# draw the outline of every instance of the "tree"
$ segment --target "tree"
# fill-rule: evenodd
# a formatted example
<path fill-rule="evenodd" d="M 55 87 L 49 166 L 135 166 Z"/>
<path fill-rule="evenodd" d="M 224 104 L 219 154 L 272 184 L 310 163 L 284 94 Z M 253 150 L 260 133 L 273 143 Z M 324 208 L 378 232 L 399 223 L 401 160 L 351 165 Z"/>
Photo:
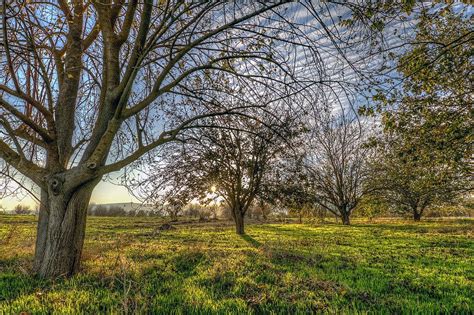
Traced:
<path fill-rule="evenodd" d="M 17 214 L 23 214 L 21 215 L 27 214 L 31 214 L 32 211 L 31 210 L 30 206 L 27 205 L 17 204 L 14 209 L 14 213 Z"/>
<path fill-rule="evenodd" d="M 304 169 L 303 164 L 302 157 L 294 154 L 288 154 L 274 164 L 268 180 L 264 184 L 261 195 L 261 199 L 266 201 L 275 207 L 285 208 L 290 215 L 297 215 L 301 224 L 303 216 L 307 215 L 311 212 L 312 204 L 314 201 L 307 175 Z M 293 145 L 296 147 L 299 145 Z"/>
<path fill-rule="evenodd" d="M 364 184 L 368 174 L 367 163 L 370 158 L 370 148 L 364 145 L 367 138 L 366 126 L 362 126 L 356 116 L 344 112 L 335 114 L 324 110 L 319 112 L 311 129 L 303 162 L 311 188 L 314 202 L 328 211 L 341 218 L 344 225 L 350 225 L 350 216 L 363 196 L 369 192 L 370 188 Z"/>
<path fill-rule="evenodd" d="M 389 206 L 386 201 L 378 196 L 374 193 L 363 196 L 360 201 L 354 212 L 356 212 L 358 216 L 367 217 L 370 221 L 377 216 L 381 216 L 389 214 L 390 212 Z M 370 185 L 370 183 L 367 184 Z"/>
<path fill-rule="evenodd" d="M 387 201 L 404 212 L 410 212 L 415 220 L 419 221 L 426 208 L 435 203 L 452 200 L 457 194 L 472 189 L 472 180 L 473 132 L 473 75 L 472 42 L 474 38 L 471 19 L 466 14 L 467 6 L 456 12 L 449 4 L 439 10 L 424 10 L 419 17 L 416 27 L 416 36 L 408 49 L 395 56 L 398 79 L 386 82 L 388 89 L 380 90 L 374 97 L 375 107 L 382 116 L 382 123 L 384 134 L 379 141 L 379 157 L 373 166 L 373 183 Z"/>
<path fill-rule="evenodd" d="M 180 196 L 176 197 L 171 197 L 167 198 L 166 202 L 163 206 L 164 211 L 168 214 L 172 221 L 177 221 L 178 217 L 178 216 L 183 210 L 187 203 L 187 200 L 181 198 Z"/>
<path fill-rule="evenodd" d="M 305 82 L 295 71 L 306 68 L 287 57 L 305 48 L 304 56 L 314 68 L 322 69 L 323 59 L 316 43 L 321 40 L 325 46 L 332 43 L 338 53 L 343 54 L 347 42 L 341 39 L 357 37 L 356 43 L 362 43 L 364 38 L 373 39 L 372 32 L 358 32 L 358 25 L 373 25 L 385 16 L 386 7 L 368 3 L 369 11 L 361 4 L 306 2 L 287 4 L 291 1 L 230 3 L 218 1 L 138 0 L 123 1 L 59 0 L 57 2 L 21 1 L 21 5 L 11 5 L 3 0 L 1 81 L 0 86 L 0 158 L 34 183 L 40 190 L 40 205 L 34 268 L 41 277 L 69 276 L 78 271 L 84 239 L 87 208 L 92 191 L 105 174 L 122 169 L 160 146 L 176 140 L 182 129 L 194 126 L 200 119 L 211 116 L 236 114 L 240 108 L 222 106 L 209 97 L 207 87 L 195 88 L 196 83 L 212 72 L 225 72 L 247 83 L 245 96 L 250 101 L 262 85 L 271 87 L 276 99 L 286 92 L 304 89 Z M 328 13 L 332 18 L 338 5 L 353 13 L 351 27 L 338 29 L 326 26 Z M 292 18 L 291 12 L 297 12 L 298 5 L 317 22 L 313 25 Z M 268 65 L 276 65 L 271 85 L 259 71 Z M 228 65 L 230 60 L 238 61 L 236 66 Z M 389 6 L 391 15 L 397 6 Z M 271 42 L 279 42 L 274 50 Z M 321 73 L 314 71 L 312 79 Z"/>
<path fill-rule="evenodd" d="M 382 122 L 386 131 L 393 131 L 404 144 L 407 152 L 411 150 L 418 152 L 420 158 L 424 158 L 428 161 L 434 159 L 450 164 L 456 163 L 466 168 L 466 173 L 472 173 L 473 136 L 474 122 L 474 104 L 472 43 L 474 39 L 474 30 L 467 6 L 456 12 L 452 6 L 447 6 L 438 10 L 423 10 L 416 26 L 416 35 L 408 49 L 394 56 L 398 78 L 385 82 L 387 89 L 380 89 L 374 98 L 375 107 L 382 115 Z"/>
<path fill-rule="evenodd" d="M 248 216 L 252 218 L 256 218 L 257 220 L 264 219 L 262 220 L 267 220 L 272 211 L 272 205 L 265 201 L 263 198 L 259 197 L 255 201 L 253 205 L 248 211 Z"/>
<path fill-rule="evenodd" d="M 419 222 L 427 207 L 440 202 L 448 202 L 460 194 L 472 189 L 472 183 L 464 174 L 462 168 L 457 164 L 449 165 L 434 159 L 429 163 L 422 157 L 422 153 L 415 151 L 406 152 L 404 144 L 397 138 L 378 143 L 378 157 L 372 161 L 370 186 L 374 189 L 374 193 L 394 208 L 404 213 L 411 213 L 414 220 Z"/>
<path fill-rule="evenodd" d="M 237 234 L 244 234 L 244 218 L 247 212 L 261 191 L 262 184 L 272 162 L 278 154 L 283 152 L 287 139 L 291 138 L 288 129 L 292 122 L 288 120 L 281 121 L 271 115 L 257 119 L 247 118 L 234 119 L 222 118 L 214 119 L 226 119 L 225 123 L 218 124 L 227 127 L 215 128 L 205 128 L 191 131 L 187 136 L 184 144 L 170 145 L 153 168 L 154 174 L 146 179 L 147 186 L 141 182 L 136 185 L 144 189 L 143 194 L 147 199 L 156 198 L 165 202 L 169 200 L 188 200 L 197 199 L 204 204 L 212 202 L 218 198 L 222 198 L 231 211 L 231 216 L 235 223 Z M 216 125 L 208 121 L 207 125 Z"/>

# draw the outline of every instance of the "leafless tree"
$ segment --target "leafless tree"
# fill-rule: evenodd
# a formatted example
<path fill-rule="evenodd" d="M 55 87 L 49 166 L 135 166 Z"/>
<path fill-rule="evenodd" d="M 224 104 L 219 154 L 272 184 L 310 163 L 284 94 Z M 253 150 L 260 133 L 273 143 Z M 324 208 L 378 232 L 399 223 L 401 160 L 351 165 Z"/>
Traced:
<path fill-rule="evenodd" d="M 371 157 L 370 148 L 365 145 L 367 138 L 367 126 L 363 127 L 355 115 L 343 110 L 335 112 L 328 110 L 319 112 L 314 117 L 314 123 L 308 138 L 308 145 L 304 160 L 304 166 L 313 194 L 313 200 L 320 206 L 340 218 L 345 225 L 350 225 L 350 216 L 360 200 L 371 189 L 365 184 L 368 174 L 368 163 Z"/>

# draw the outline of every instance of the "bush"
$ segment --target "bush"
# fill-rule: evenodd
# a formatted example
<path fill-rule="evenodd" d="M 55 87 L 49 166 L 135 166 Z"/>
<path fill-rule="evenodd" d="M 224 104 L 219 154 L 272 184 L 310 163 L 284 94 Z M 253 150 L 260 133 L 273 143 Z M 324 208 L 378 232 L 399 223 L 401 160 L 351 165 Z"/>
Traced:
<path fill-rule="evenodd" d="M 197 204 L 190 204 L 184 209 L 183 214 L 186 216 L 192 217 L 199 218 L 200 221 L 204 221 L 208 220 L 212 217 L 213 218 L 217 218 L 217 213 L 219 209 L 218 206 L 214 205 L 210 205 L 206 206 Z"/>

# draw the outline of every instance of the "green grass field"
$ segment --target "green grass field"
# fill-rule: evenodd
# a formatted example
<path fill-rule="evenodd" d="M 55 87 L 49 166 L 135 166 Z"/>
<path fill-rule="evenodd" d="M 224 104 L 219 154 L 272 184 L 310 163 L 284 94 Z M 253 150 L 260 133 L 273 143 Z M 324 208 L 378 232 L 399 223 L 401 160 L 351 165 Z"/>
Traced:
<path fill-rule="evenodd" d="M 37 279 L 29 274 L 34 248 L 35 218 L 30 216 L 4 216 L 0 217 L 0 314 L 25 312 L 32 313 L 158 313 L 197 314 L 220 313 L 308 313 L 317 312 L 340 313 L 474 313 L 474 220 L 425 221 L 417 224 L 406 221 L 387 221 L 376 223 L 357 221 L 350 227 L 333 224 L 249 224 L 246 237 L 237 236 L 232 226 L 224 222 L 178 224 L 175 230 L 158 233 L 152 231 L 163 222 L 155 218 L 89 218 L 81 273 L 71 279 L 45 280 Z"/>

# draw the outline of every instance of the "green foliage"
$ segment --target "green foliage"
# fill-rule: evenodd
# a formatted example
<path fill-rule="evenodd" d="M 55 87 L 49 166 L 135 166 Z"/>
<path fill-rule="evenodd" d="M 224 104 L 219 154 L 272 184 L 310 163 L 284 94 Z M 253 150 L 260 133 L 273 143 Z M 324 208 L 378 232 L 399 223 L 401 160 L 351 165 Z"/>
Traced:
<path fill-rule="evenodd" d="M 406 152 L 416 148 L 419 158 L 431 163 L 434 159 L 446 164 L 463 165 L 467 173 L 473 169 L 469 162 L 473 154 L 472 145 L 474 138 L 474 92 L 473 88 L 474 76 L 474 45 L 474 31 L 472 18 L 464 16 L 465 11 L 454 13 L 449 5 L 443 9 L 435 12 L 423 11 L 419 18 L 415 39 L 409 49 L 396 57 L 397 69 L 402 78 L 401 86 L 397 81 L 392 82 L 391 92 L 381 90 L 374 96 L 375 108 L 383 111 L 382 121 L 386 131 L 396 133 Z M 374 113 L 365 107 L 365 114 Z"/>
<path fill-rule="evenodd" d="M 34 217 L 18 216 L 0 216 L 0 313 L 104 313 L 134 313 L 219 314 L 304 313 L 324 312 L 333 313 L 446 313 L 468 314 L 473 312 L 474 281 L 474 263 L 473 220 L 434 221 L 412 224 L 402 221 L 379 222 L 375 224 L 354 220 L 353 226 L 284 224 L 249 225 L 246 237 L 235 235 L 231 226 L 223 223 L 178 225 L 176 230 L 156 234 L 152 231 L 163 222 L 158 218 L 88 218 L 82 272 L 69 279 L 41 280 L 27 274 L 33 253 L 35 221 Z"/>
<path fill-rule="evenodd" d="M 426 209 L 433 205 L 451 201 L 464 192 L 468 191 L 472 184 L 458 163 L 448 164 L 438 159 L 427 160 L 423 154 L 424 150 L 416 147 L 406 147 L 404 142 L 398 137 L 391 138 L 387 136 L 378 143 L 379 156 L 371 162 L 371 178 L 367 184 L 373 190 L 373 194 L 381 198 L 394 209 L 404 213 L 412 213 L 415 219 L 419 220 Z"/>
<path fill-rule="evenodd" d="M 366 217 L 370 219 L 377 217 L 390 215 L 390 207 L 388 203 L 382 198 L 378 198 L 377 196 L 369 194 L 362 197 L 356 208 L 354 212 L 358 217 Z"/>
<path fill-rule="evenodd" d="M 396 56 L 397 70 L 402 78 L 401 82 L 393 81 L 390 92 L 379 89 L 373 98 L 375 107 L 361 109 L 362 114 L 373 115 L 377 110 L 381 115 L 381 120 L 385 134 L 378 139 L 380 158 L 372 164 L 372 180 L 370 184 L 395 208 L 405 212 L 413 212 L 415 219 L 429 206 L 450 201 L 460 193 L 472 190 L 472 165 L 474 128 L 473 85 L 474 28 L 471 19 L 465 16 L 465 11 L 454 13 L 450 5 L 443 9 L 435 11 L 426 10 L 420 14 L 416 28 L 416 36 L 410 48 L 401 55 Z"/>

